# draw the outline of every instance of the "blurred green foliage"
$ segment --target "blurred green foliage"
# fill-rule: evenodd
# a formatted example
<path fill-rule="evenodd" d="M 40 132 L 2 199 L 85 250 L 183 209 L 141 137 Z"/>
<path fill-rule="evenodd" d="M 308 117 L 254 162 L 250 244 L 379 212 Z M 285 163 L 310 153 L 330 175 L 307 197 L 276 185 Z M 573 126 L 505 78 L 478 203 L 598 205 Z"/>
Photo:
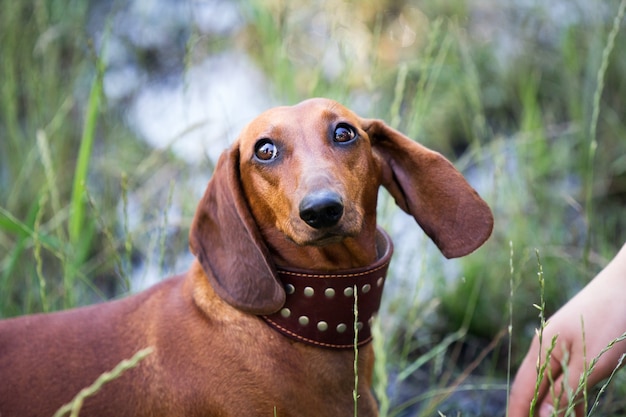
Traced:
<path fill-rule="evenodd" d="M 180 65 L 183 71 L 195 64 L 196 54 L 236 48 L 251 56 L 269 81 L 273 102 L 292 103 L 313 96 L 325 96 L 344 102 L 365 116 L 381 118 L 422 143 L 445 154 L 473 180 L 494 211 L 496 223 L 492 239 L 476 253 L 455 263 L 459 270 L 451 277 L 436 263 L 421 268 L 435 283 L 432 303 L 414 304 L 414 293 L 394 294 L 390 310 L 407 303 L 412 321 L 387 333 L 388 361 L 399 362 L 435 346 L 448 334 L 461 331 L 459 339 L 494 340 L 509 323 L 509 301 L 513 304 L 514 361 L 519 360 L 538 321 L 533 305 L 538 299 L 536 250 L 541 255 L 548 316 L 583 286 L 614 255 L 623 242 L 626 220 L 622 214 L 626 191 L 626 128 L 623 110 L 626 106 L 626 30 L 619 31 L 604 76 L 596 138 L 589 137 L 598 75 L 617 2 L 609 0 L 590 15 L 575 1 L 568 7 L 575 19 L 557 24 L 546 12 L 550 6 L 531 8 L 468 0 L 443 1 L 323 2 L 254 0 L 238 4 L 246 24 L 234 35 L 203 35 L 189 27 Z M 91 9 L 99 2 L 63 0 L 0 1 L 0 255 L 0 317 L 64 308 L 99 300 L 128 291 L 134 241 L 147 230 L 128 230 L 126 209 L 120 210 L 121 195 L 142 189 L 153 167 L 168 165 L 182 178 L 193 175 L 172 153 L 152 150 L 127 127 L 124 109 L 109 106 L 103 94 L 99 66 L 107 67 L 101 45 L 96 46 L 89 30 Z M 87 140 L 94 148 L 81 160 L 86 171 L 78 170 L 79 150 Z M 175 254 L 186 250 L 185 232 L 168 249 Z M 588 164 L 591 139 L 598 139 L 592 164 Z M 193 207 L 183 215 L 180 227 L 188 227 Z M 111 17 L 122 7 L 112 1 Z M 78 184 L 78 199 L 72 199 L 73 184 Z M 435 312 L 434 322 L 420 316 Z"/>

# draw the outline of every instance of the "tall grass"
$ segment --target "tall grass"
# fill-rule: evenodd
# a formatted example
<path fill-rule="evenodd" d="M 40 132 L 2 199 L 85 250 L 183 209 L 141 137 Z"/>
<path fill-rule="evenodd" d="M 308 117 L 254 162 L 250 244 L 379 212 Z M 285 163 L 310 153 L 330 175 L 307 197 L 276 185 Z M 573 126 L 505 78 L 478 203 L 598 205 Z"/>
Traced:
<path fill-rule="evenodd" d="M 536 251 L 538 270 L 538 280 L 540 288 L 540 304 L 534 304 L 534 307 L 538 310 L 540 321 L 537 334 L 538 335 L 539 351 L 543 353 L 544 341 L 544 330 L 547 323 L 547 319 L 545 309 L 545 278 L 543 272 L 543 268 L 538 251 Z M 550 360 L 553 351 L 556 346 L 557 336 L 555 335 L 550 342 L 546 351 L 546 356 L 544 361 L 540 360 L 543 358 L 538 358 L 536 367 L 536 371 L 538 376 L 535 387 L 533 397 L 531 401 L 529 415 L 534 416 L 536 412 L 537 402 L 539 394 L 540 385 L 546 372 L 547 368 L 550 364 Z M 552 379 L 551 383 L 552 387 L 554 383 Z M 548 377 L 552 377 L 550 373 Z"/>
<path fill-rule="evenodd" d="M 601 97 L 604 89 L 604 85 L 610 57 L 615 45 L 615 41 L 626 9 L 626 1 L 622 0 L 613 21 L 613 25 L 607 37 L 606 44 L 603 50 L 601 62 L 596 77 L 596 88 L 593 97 L 591 119 L 589 125 L 589 141 L 585 180 L 585 210 L 587 214 L 587 226 L 588 224 L 587 237 L 591 234 L 593 206 L 593 192 L 594 162 L 596 151 L 598 146 L 597 137 L 597 127 L 601 104 Z M 587 263 L 591 244 L 589 237 L 585 244 L 584 259 Z"/>
<path fill-rule="evenodd" d="M 603 266 L 626 230 L 622 207 L 626 189 L 626 127 L 620 112 L 625 106 L 626 38 L 620 28 L 626 1 L 606 3 L 619 11 L 608 29 L 605 15 L 590 16 L 563 29 L 547 44 L 531 24 L 548 26 L 540 12 L 528 12 L 527 23 L 511 27 L 526 49 L 504 62 L 497 52 L 496 39 L 480 40 L 471 25 L 481 5 L 465 1 L 418 4 L 411 2 L 330 2 L 314 5 L 297 0 L 292 2 L 248 2 L 240 6 L 247 23 L 235 37 L 216 39 L 192 29 L 182 69 L 193 65 L 192 52 L 237 47 L 252 56 L 271 84 L 274 102 L 292 103 L 314 95 L 338 99 L 367 117 L 380 117 L 422 143 L 444 153 L 466 173 L 495 211 L 496 229 L 486 246 L 464 260 L 443 264 L 429 243 L 418 243 L 403 258 L 398 250 L 389 275 L 402 282 L 395 293 L 388 291 L 379 324 L 375 326 L 377 359 L 375 385 L 383 416 L 403 413 L 387 390 L 390 382 L 407 381 L 418 372 L 426 371 L 433 388 L 412 400 L 436 409 L 470 368 L 494 378 L 494 387 L 507 386 L 502 380 L 524 353 L 537 317 L 532 305 L 541 293 L 541 314 L 546 318 Z M 157 251 L 159 269 L 164 269 L 166 254 L 185 250 L 185 231 L 179 237 L 166 234 L 172 216 L 168 209 L 180 184 L 171 179 L 166 190 L 145 204 L 154 210 L 142 218 L 140 227 L 130 223 L 131 200 L 146 188 L 151 174 L 166 164 L 181 179 L 191 176 L 171 152 L 150 150 L 124 125 L 124 110 L 111 108 L 103 95 L 106 57 L 88 31 L 89 2 L 62 0 L 13 2 L 0 0 L 0 40 L 3 50 L 0 73 L 0 317 L 64 308 L 110 297 L 130 289 L 129 274 L 138 261 Z M 391 229 L 397 222 L 397 211 L 385 195 L 381 197 L 380 222 Z M 542 255 L 542 284 L 535 279 L 537 247 Z M 482 363 L 458 359 L 473 348 Z M 413 30 L 414 43 L 403 44 L 398 40 L 411 34 L 405 28 Z M 183 215 L 183 228 L 188 225 L 194 202 L 189 202 L 190 210 Z M 508 346 L 499 336 L 510 329 Z M 401 226 L 412 233 L 420 233 L 416 226 Z M 429 254 L 427 261 L 418 262 L 421 253 Z M 140 245 L 141 236 L 147 236 L 148 245 Z"/>
<path fill-rule="evenodd" d="M 4 80 L 0 108 L 2 114 L 0 152 L 1 163 L 0 192 L 2 207 L 0 218 L 0 242 L 5 254 L 0 261 L 2 266 L 1 283 L 4 289 L 0 298 L 0 315 L 59 308 L 59 298 L 66 307 L 74 305 L 72 286 L 69 282 L 63 290 L 56 286 L 58 281 L 46 280 L 43 267 L 64 266 L 76 274 L 77 265 L 72 254 L 80 248 L 87 252 L 92 248 L 89 239 L 85 239 L 74 249 L 68 244 L 66 224 L 68 212 L 64 206 L 69 190 L 70 177 L 64 168 L 73 158 L 75 146 L 80 143 L 80 123 L 75 113 L 78 109 L 72 86 L 90 64 L 76 43 L 76 34 L 84 31 L 87 9 L 85 5 L 77 4 L 68 9 L 63 1 L 14 3 L 3 0 L 0 37 L 4 50 L 0 76 Z M 87 171 L 73 178 L 77 181 L 86 181 Z M 85 236 L 89 226 L 80 229 L 76 236 Z M 30 281 L 35 269 L 38 281 Z M 36 262 L 32 262 L 33 248 Z"/>
<path fill-rule="evenodd" d="M 601 105 L 600 100 L 604 87 L 604 83 L 609 61 L 626 7 L 626 0 L 622 0 L 619 6 L 610 31 L 608 35 L 596 77 L 596 88 L 593 96 L 592 111 L 589 127 L 589 143 L 587 153 L 587 163 L 585 167 L 584 178 L 585 184 L 584 197 L 587 226 L 587 238 L 584 245 L 583 262 L 587 263 L 591 244 L 590 240 L 593 208 L 592 193 L 594 170 L 594 160 L 597 147 L 597 126 Z M 608 378 L 602 385 L 590 410 L 588 408 L 588 379 L 600 357 L 614 346 L 618 342 L 626 338 L 626 332 L 611 342 L 589 363 L 587 359 L 585 346 L 584 353 L 585 365 L 577 387 L 573 392 L 566 391 L 567 401 L 566 405 L 555 411 L 555 415 L 564 412 L 564 415 L 571 415 L 577 402 L 582 400 L 584 404 L 584 415 L 592 415 L 598 406 L 599 399 L 613 379 L 616 371 L 620 369 L 625 355 L 621 356 L 617 365 Z M 550 364 L 552 353 L 556 345 L 558 335 L 555 334 L 546 352 L 544 360 L 540 357 L 537 362 L 537 378 L 534 397 L 531 402 L 529 416 L 535 415 L 539 387 L 546 374 L 546 368 Z M 539 276 L 541 303 L 538 307 L 540 320 L 538 335 L 540 347 L 538 351 L 542 352 L 543 338 L 543 331 L 546 326 L 544 292 L 544 280 L 541 262 L 537 253 L 539 269 Z M 586 346 L 586 337 L 584 329 L 584 324 L 581 318 L 581 337 L 583 345 Z M 568 376 L 567 358 L 564 357 L 562 366 L 566 381 Z M 554 382 L 549 371 L 547 375 L 551 387 L 554 387 Z M 553 398 L 554 403 L 560 402 L 561 399 Z M 554 396 L 552 388 L 550 392 Z"/>
<path fill-rule="evenodd" d="M 0 317 L 65 308 L 105 299 L 128 290 L 135 248 L 131 242 L 132 233 L 122 226 L 118 210 L 119 195 L 126 196 L 147 182 L 154 167 L 166 167 L 179 163 L 164 153 L 151 150 L 125 127 L 118 109 L 109 107 L 103 95 L 103 80 L 106 64 L 102 45 L 106 45 L 106 34 L 101 45 L 88 33 L 89 3 L 60 0 L 47 1 L 2 2 L 0 34 L 3 50 L 0 74 L 3 80 L 0 92 L 0 271 Z M 141 237 L 152 230 L 134 231 Z M 124 206 L 122 218 L 128 218 L 128 208 Z M 156 230 L 160 225 L 149 225 Z"/>

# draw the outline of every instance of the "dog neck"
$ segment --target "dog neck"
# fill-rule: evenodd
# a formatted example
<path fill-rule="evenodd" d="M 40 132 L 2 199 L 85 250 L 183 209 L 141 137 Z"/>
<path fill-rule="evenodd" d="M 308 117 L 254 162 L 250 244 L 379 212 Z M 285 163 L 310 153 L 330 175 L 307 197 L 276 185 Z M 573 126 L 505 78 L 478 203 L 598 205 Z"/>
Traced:
<path fill-rule="evenodd" d="M 295 340 L 321 347 L 342 349 L 354 347 L 355 341 L 360 346 L 368 343 L 371 339 L 371 321 L 379 308 L 386 275 L 393 249 L 390 238 L 382 229 L 378 229 L 376 239 L 377 260 L 369 266 L 330 272 L 323 272 L 298 268 L 278 267 L 278 276 L 285 288 L 287 296 L 284 306 L 276 313 L 262 317 L 271 327 L 286 336 Z"/>

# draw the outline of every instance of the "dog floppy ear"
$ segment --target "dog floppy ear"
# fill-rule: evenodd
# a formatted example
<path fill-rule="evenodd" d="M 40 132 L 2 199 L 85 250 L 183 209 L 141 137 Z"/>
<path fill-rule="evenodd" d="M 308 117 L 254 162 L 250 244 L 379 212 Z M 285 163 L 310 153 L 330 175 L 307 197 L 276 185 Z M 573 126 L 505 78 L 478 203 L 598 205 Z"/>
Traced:
<path fill-rule="evenodd" d="M 244 198 L 239 178 L 239 150 L 234 147 L 222 154 L 203 197 L 198 206 L 190 230 L 190 248 L 201 264 L 213 288 L 220 297 L 233 306 L 246 312 L 259 315 L 273 313 L 283 306 L 285 299 L 284 290 L 277 280 L 275 267 L 270 260 L 268 250 L 264 243 Z"/>
<path fill-rule="evenodd" d="M 491 234 L 493 226 L 493 217 L 490 209 L 454 166 L 440 154 L 426 148 L 393 129 L 380 120 L 363 120 L 363 128 L 370 138 L 374 152 L 380 157 L 382 168 L 382 184 L 390 193 L 402 209 L 413 216 L 421 227 L 448 259 L 467 255 L 482 245 Z"/>

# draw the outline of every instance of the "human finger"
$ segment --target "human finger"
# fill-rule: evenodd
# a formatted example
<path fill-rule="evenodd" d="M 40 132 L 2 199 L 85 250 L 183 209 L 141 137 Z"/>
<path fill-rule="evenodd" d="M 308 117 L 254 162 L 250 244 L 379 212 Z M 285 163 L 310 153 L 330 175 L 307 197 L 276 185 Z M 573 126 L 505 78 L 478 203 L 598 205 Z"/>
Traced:
<path fill-rule="evenodd" d="M 535 411 L 536 411 L 548 392 L 550 380 L 558 378 L 561 372 L 561 364 L 559 359 L 550 354 L 549 362 L 543 366 L 546 359 L 545 349 L 540 349 L 540 344 L 537 336 L 535 336 L 527 353 L 517 372 L 516 376 L 512 385 L 509 399 L 508 414 L 509 417 L 528 417 L 533 399 L 536 395 Z M 542 374 L 539 380 L 537 371 L 543 367 Z"/>

